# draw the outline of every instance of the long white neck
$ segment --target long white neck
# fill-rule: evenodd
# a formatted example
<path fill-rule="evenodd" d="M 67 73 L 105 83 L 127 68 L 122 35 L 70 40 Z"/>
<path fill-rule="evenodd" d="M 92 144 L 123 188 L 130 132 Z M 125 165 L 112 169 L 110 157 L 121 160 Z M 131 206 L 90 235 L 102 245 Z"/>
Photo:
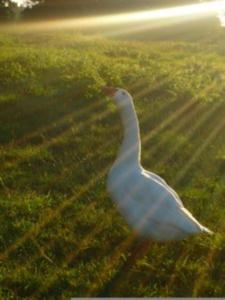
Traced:
<path fill-rule="evenodd" d="M 124 135 L 123 140 L 116 163 L 123 163 L 128 164 L 131 166 L 140 166 L 141 151 L 140 132 L 138 120 L 132 98 L 131 98 L 127 101 L 121 105 L 119 105 L 122 121 L 124 129 Z"/>

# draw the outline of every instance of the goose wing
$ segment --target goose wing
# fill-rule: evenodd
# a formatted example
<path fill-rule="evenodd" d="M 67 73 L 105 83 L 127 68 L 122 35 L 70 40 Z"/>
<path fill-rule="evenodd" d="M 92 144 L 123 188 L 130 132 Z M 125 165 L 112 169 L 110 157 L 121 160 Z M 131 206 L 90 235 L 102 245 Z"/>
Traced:
<path fill-rule="evenodd" d="M 167 186 L 168 186 L 167 182 L 161 177 L 158 175 L 152 172 L 144 170 L 144 173 L 156 180 L 161 183 Z"/>
<path fill-rule="evenodd" d="M 156 174 L 152 172 L 144 170 L 144 173 L 148 176 L 160 183 L 164 185 L 174 196 L 178 202 L 182 205 L 183 205 L 183 203 L 179 196 L 173 188 L 169 186 L 165 180 L 163 178 Z"/>

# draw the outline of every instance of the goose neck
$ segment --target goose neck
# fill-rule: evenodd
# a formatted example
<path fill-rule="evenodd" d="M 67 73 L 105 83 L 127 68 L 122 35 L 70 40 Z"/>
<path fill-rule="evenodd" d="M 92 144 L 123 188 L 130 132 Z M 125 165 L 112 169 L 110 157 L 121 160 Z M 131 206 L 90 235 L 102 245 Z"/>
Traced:
<path fill-rule="evenodd" d="M 119 154 L 119 161 L 131 165 L 139 166 L 140 164 L 141 145 L 140 140 L 140 132 L 138 120 L 134 105 L 132 99 L 128 102 L 127 103 L 120 106 L 121 117 L 123 125 L 124 130 L 122 146 L 121 146 Z"/>

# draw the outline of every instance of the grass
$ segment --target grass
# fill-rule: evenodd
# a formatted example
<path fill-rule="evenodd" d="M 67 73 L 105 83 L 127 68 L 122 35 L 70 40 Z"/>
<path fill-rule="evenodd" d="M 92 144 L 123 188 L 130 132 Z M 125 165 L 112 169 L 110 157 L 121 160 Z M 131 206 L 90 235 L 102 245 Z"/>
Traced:
<path fill-rule="evenodd" d="M 203 42 L 152 42 L 118 41 L 80 35 L 69 32 L 49 32 L 30 34 L 0 34 L 0 143 L 0 299 L 67 299 L 73 296 L 131 296 L 135 297 L 172 296 L 208 296 L 221 297 L 225 295 L 224 229 L 225 163 L 225 79 L 225 60 L 223 43 L 219 40 L 215 43 Z M 120 216 L 106 192 L 105 185 L 106 175 L 115 158 L 122 136 L 120 120 L 114 105 L 101 94 L 101 88 L 105 83 L 128 88 L 135 97 L 135 103 L 140 122 L 142 139 L 142 161 L 144 166 L 162 176 L 178 191 L 186 206 L 201 222 L 217 233 L 212 237 L 200 236 L 189 238 L 181 242 L 162 244 L 152 242 L 140 248 L 137 241 L 133 240 L 131 231 Z"/>

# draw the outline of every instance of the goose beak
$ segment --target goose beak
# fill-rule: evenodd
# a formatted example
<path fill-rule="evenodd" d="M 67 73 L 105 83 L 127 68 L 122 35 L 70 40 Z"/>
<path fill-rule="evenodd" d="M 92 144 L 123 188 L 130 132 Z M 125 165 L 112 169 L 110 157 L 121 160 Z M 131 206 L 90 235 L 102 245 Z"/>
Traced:
<path fill-rule="evenodd" d="M 113 87 L 110 87 L 106 86 L 102 88 L 102 91 L 106 96 L 113 97 L 117 91 L 117 89 Z"/>

